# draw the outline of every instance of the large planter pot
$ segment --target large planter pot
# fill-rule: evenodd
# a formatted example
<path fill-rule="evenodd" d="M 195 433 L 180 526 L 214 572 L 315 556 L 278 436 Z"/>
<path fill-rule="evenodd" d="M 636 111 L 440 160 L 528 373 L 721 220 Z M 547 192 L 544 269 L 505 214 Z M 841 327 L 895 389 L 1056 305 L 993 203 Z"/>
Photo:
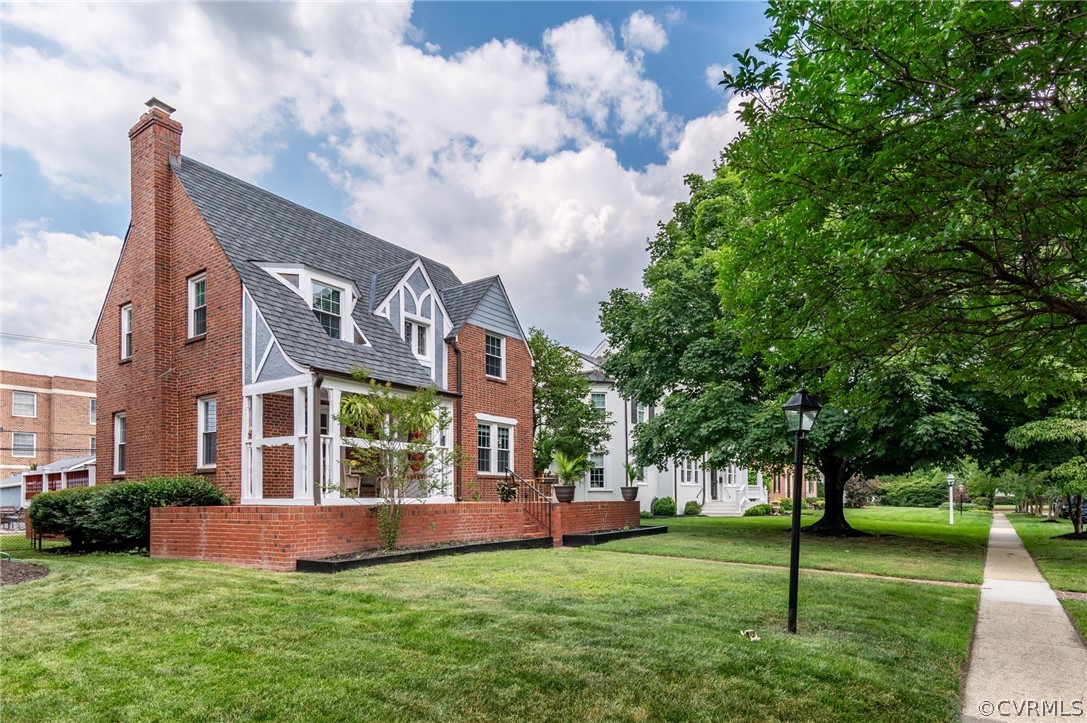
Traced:
<path fill-rule="evenodd" d="M 621 486 L 620 490 L 624 501 L 633 501 L 637 499 L 639 487 L 635 486 Z"/>
<path fill-rule="evenodd" d="M 575 489 L 574 485 L 555 485 L 553 489 L 557 502 L 572 502 L 574 497 Z"/>

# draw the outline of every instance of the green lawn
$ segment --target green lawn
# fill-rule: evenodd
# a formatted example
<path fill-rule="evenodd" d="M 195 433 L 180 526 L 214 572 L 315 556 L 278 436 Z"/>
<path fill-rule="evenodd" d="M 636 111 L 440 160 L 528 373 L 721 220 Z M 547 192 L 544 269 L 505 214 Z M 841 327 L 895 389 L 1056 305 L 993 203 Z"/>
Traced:
<path fill-rule="evenodd" d="M 0 639 L 4 720 L 541 720 L 804 720 L 809 721 L 958 720 L 958 684 L 965 664 L 978 597 L 976 589 L 801 574 L 800 635 L 785 634 L 787 572 L 780 570 L 727 567 L 703 561 L 551 550 L 479 554 L 360 570 L 332 576 L 282 574 L 131 556 L 70 557 L 27 552 L 25 541 L 7 538 L 0 543 L 18 556 L 47 564 L 53 573 L 43 580 L 0 589 L 4 634 Z M 751 643 L 737 631 L 754 628 L 763 640 Z"/>
<path fill-rule="evenodd" d="M 1054 589 L 1078 592 L 1087 592 L 1087 541 L 1053 539 L 1059 535 L 1073 532 L 1071 521 L 1044 522 L 1045 518 L 1019 513 L 1008 513 L 1007 516 L 1023 543 L 1034 559 L 1042 573 Z"/>
<path fill-rule="evenodd" d="M 854 527 L 877 535 L 869 538 L 823 538 L 803 535 L 801 539 L 801 567 L 933 580 L 981 583 L 991 515 L 986 512 L 967 512 L 952 525 L 948 525 L 948 511 L 935 509 L 874 507 L 846 510 L 846 518 Z M 728 518 L 682 517 L 656 520 L 650 523 L 668 524 L 669 534 L 610 543 L 596 549 L 759 564 L 788 565 L 791 517 L 781 516 Z M 805 512 L 804 525 L 813 522 L 822 512 Z"/>

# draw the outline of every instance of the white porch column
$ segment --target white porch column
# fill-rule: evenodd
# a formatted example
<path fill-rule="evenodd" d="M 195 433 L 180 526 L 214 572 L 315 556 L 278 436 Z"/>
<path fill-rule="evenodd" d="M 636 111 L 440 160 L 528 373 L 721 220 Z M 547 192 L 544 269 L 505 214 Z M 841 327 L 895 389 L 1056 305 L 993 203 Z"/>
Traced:
<path fill-rule="evenodd" d="M 312 500 L 312 490 L 309 479 L 307 418 L 308 412 L 307 397 L 312 388 L 307 387 L 295 387 L 293 391 L 293 413 L 294 417 L 293 428 L 294 433 L 293 454 L 294 467 L 293 471 L 294 489 L 293 497 L 297 500 Z"/>
<path fill-rule="evenodd" d="M 342 497 L 341 489 L 342 469 L 340 462 L 342 435 L 339 416 L 342 392 L 338 389 L 328 388 L 329 413 L 328 432 L 330 438 L 327 481 L 331 488 L 325 493 L 327 497 L 335 499 Z"/>

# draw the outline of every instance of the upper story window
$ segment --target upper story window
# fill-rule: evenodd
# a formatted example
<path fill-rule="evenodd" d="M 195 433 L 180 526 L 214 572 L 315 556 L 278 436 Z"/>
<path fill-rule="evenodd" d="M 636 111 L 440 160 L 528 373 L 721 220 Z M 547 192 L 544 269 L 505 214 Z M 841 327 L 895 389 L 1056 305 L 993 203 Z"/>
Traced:
<path fill-rule="evenodd" d="M 133 312 L 133 308 L 131 304 L 126 304 L 120 308 L 120 358 L 123 360 L 131 358 L 133 351 L 133 334 L 132 330 Z"/>
<path fill-rule="evenodd" d="M 12 415 L 18 417 L 28 417 L 32 418 L 36 417 L 36 393 L 21 391 L 14 391 L 12 394 Z"/>
<path fill-rule="evenodd" d="M 596 409 L 605 410 L 606 406 L 606 393 L 591 393 L 591 403 Z"/>
<path fill-rule="evenodd" d="M 217 404 L 216 397 L 206 397 L 198 400 L 198 467 L 205 468 L 211 468 L 216 466 L 217 460 L 216 446 L 217 438 Z"/>
<path fill-rule="evenodd" d="M 429 328 L 429 324 L 424 323 L 419 320 L 405 318 L 404 323 L 404 338 L 411 348 L 415 356 L 422 361 L 429 363 L 430 359 Z"/>
<path fill-rule="evenodd" d="M 341 328 L 341 290 L 317 281 L 312 281 L 312 307 L 315 314 L 325 331 L 330 337 L 338 339 L 342 337 Z"/>
<path fill-rule="evenodd" d="M 89 424 L 96 425 L 97 407 L 97 402 L 96 398 L 89 398 Z"/>
<path fill-rule="evenodd" d="M 11 453 L 13 457 L 32 457 L 36 456 L 36 433 L 13 432 Z"/>
<path fill-rule="evenodd" d="M 648 418 L 648 409 L 647 405 L 642 404 L 638 404 L 636 412 L 636 423 L 641 423 L 645 422 Z"/>
<path fill-rule="evenodd" d="M 124 412 L 114 413 L 114 434 L 113 439 L 114 445 L 114 474 L 124 474 L 126 470 L 126 436 L 127 431 L 126 416 Z"/>
<path fill-rule="evenodd" d="M 207 328 L 206 274 L 202 273 L 189 279 L 188 284 L 188 337 L 193 338 L 205 335 Z"/>
<path fill-rule="evenodd" d="M 90 435 L 89 440 L 88 452 L 92 455 L 96 454 L 96 437 Z"/>
<path fill-rule="evenodd" d="M 489 334 L 485 334 L 485 343 L 486 367 L 485 371 L 487 376 L 503 379 L 505 378 L 505 338 L 500 336 Z"/>

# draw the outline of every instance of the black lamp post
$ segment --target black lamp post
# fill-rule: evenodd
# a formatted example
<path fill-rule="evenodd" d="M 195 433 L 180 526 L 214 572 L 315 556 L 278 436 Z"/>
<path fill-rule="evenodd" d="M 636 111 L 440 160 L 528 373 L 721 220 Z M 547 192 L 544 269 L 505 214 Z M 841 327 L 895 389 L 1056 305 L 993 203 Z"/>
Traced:
<path fill-rule="evenodd" d="M 800 533 L 803 471 L 803 441 L 806 434 L 812 429 L 821 407 L 803 387 L 783 405 L 788 430 L 795 433 L 794 464 L 794 479 L 791 542 L 789 591 L 788 632 L 796 633 Z"/>

